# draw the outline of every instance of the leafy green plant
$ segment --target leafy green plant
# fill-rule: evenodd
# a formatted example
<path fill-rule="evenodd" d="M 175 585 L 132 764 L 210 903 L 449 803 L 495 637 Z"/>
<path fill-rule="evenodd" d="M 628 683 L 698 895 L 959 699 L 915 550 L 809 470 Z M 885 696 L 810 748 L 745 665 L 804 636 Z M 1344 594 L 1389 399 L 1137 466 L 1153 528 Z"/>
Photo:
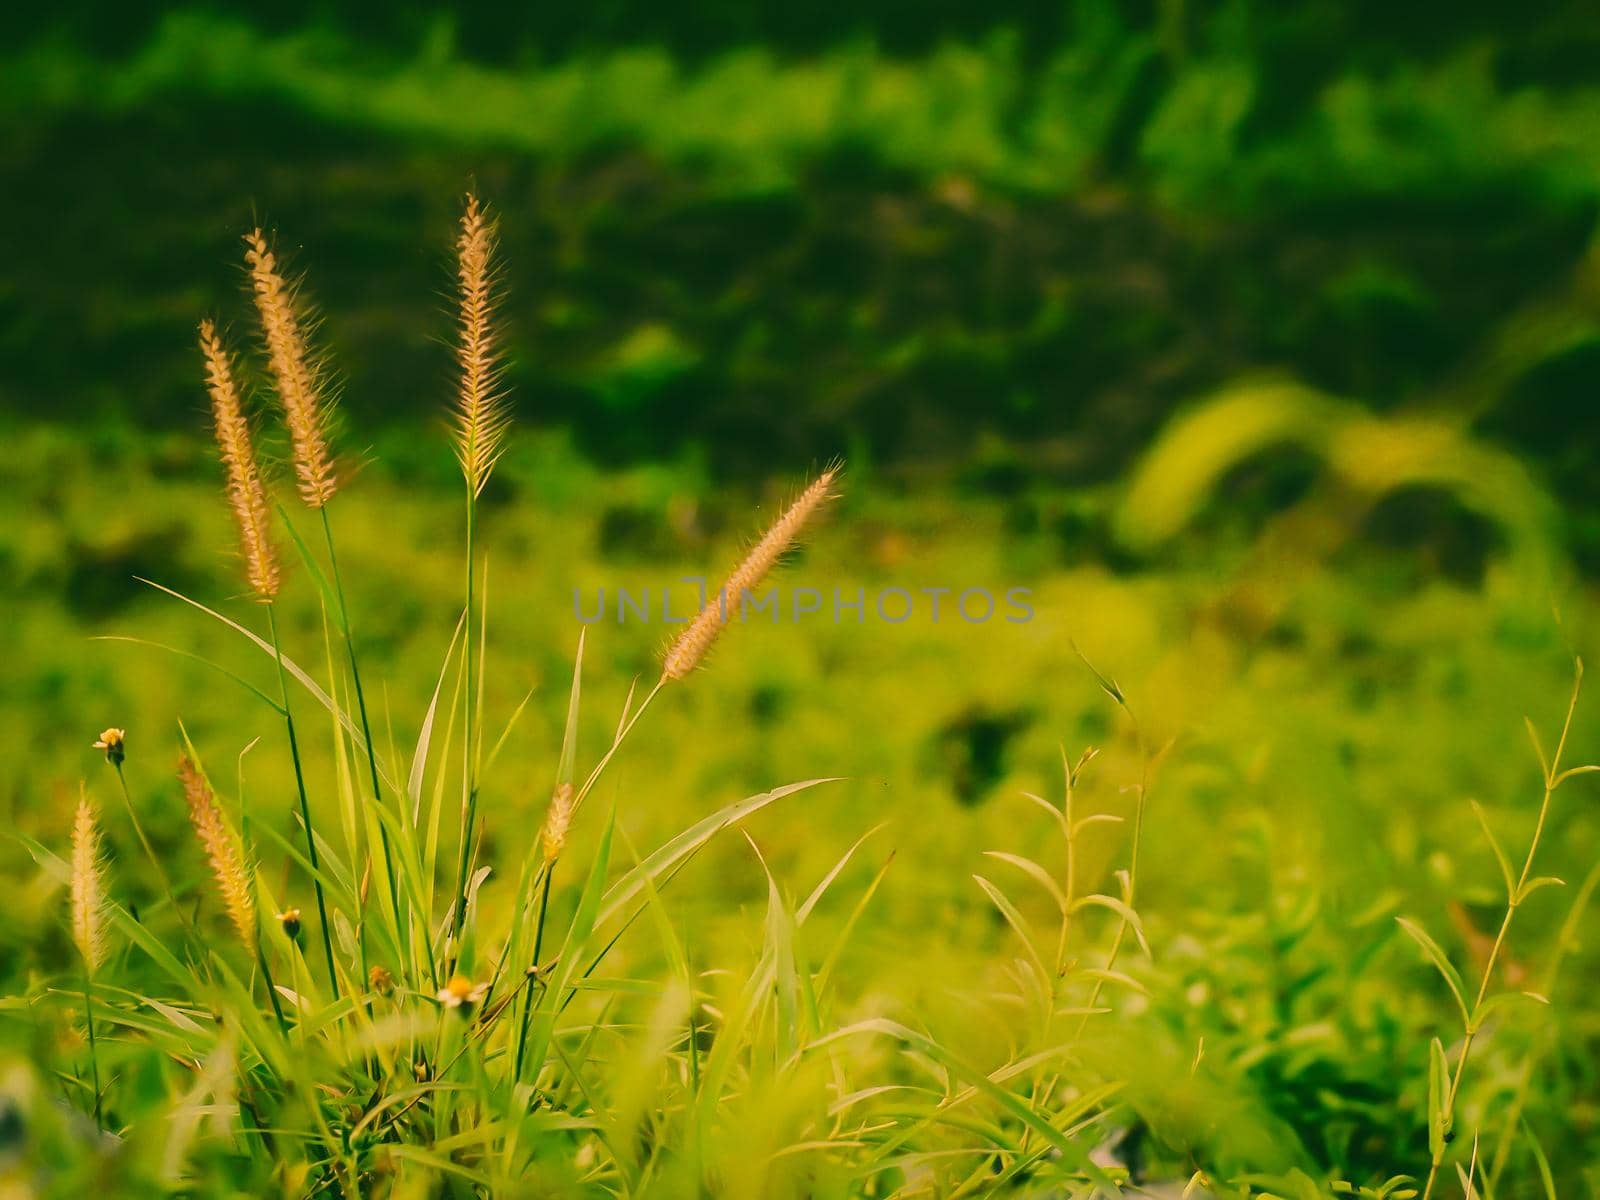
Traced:
<path fill-rule="evenodd" d="M 1564 884 L 1559 878 L 1533 875 L 1535 860 L 1544 835 L 1553 797 L 1560 785 L 1577 776 L 1600 772 L 1600 765 L 1561 768 L 1582 684 L 1583 666 L 1579 658 L 1567 708 L 1553 752 L 1547 754 L 1531 720 L 1527 721 L 1527 730 L 1541 769 L 1543 790 L 1535 825 L 1520 869 L 1515 869 L 1479 805 L 1472 806 L 1498 865 L 1505 891 L 1505 910 L 1483 964 L 1477 988 L 1470 988 L 1441 946 L 1419 923 L 1399 917 L 1401 926 L 1434 965 L 1445 982 L 1463 1021 L 1463 1035 L 1454 1053 L 1454 1067 L 1442 1040 L 1435 1036 L 1430 1045 L 1428 1085 L 1428 1123 L 1430 1162 L 1422 1193 L 1424 1200 L 1432 1195 L 1449 1148 L 1457 1133 L 1457 1105 L 1471 1050 L 1501 1010 L 1523 998 L 1547 1006 L 1548 996 L 1526 989 L 1493 989 L 1516 913 L 1538 890 Z M 1470 1162 L 1463 1176 L 1463 1187 L 1470 1196 L 1479 1167 L 1478 1134 L 1473 1134 Z M 1580 894 L 1585 901 L 1594 884 L 1586 883 Z"/>

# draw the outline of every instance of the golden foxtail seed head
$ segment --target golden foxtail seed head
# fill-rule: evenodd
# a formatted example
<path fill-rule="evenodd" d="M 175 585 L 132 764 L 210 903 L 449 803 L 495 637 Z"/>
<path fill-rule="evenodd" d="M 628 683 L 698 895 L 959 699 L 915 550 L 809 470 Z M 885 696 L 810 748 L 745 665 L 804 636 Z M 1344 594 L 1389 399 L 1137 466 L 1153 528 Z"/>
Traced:
<path fill-rule="evenodd" d="M 501 380 L 503 365 L 495 319 L 495 227 L 475 195 L 467 194 L 457 240 L 458 320 L 456 356 L 460 372 L 459 389 L 452 417 L 452 430 L 457 455 L 472 495 L 480 494 L 502 450 L 511 418 Z"/>
<path fill-rule="evenodd" d="M 255 903 L 244 855 L 236 838 L 225 822 L 210 786 L 194 762 L 186 755 L 180 758 L 178 769 L 193 826 L 210 866 L 229 918 L 243 943 L 252 948 L 256 945 Z"/>
<path fill-rule="evenodd" d="M 226 494 L 237 525 L 248 584 L 258 599 L 269 601 L 278 594 L 280 578 L 276 554 L 270 538 L 268 504 L 252 442 L 249 423 L 244 414 L 233 375 L 232 362 L 212 321 L 203 319 L 199 328 L 199 339 L 206 366 L 207 385 L 211 400 L 216 440 L 226 474 Z"/>
<path fill-rule="evenodd" d="M 668 648 L 663 660 L 663 679 L 680 680 L 686 677 L 704 657 L 724 627 L 739 610 L 745 594 L 754 591 L 795 539 L 814 512 L 833 496 L 829 489 L 841 469 L 835 465 L 812 482 L 774 523 L 727 578 L 719 590 Z"/>
<path fill-rule="evenodd" d="M 572 782 L 562 782 L 554 789 L 541 835 L 544 857 L 548 863 L 558 858 L 564 846 L 570 826 L 574 804 L 574 788 Z"/>
<path fill-rule="evenodd" d="M 89 974 L 93 975 L 104 960 L 106 947 L 104 913 L 105 904 L 104 867 L 99 833 L 92 804 L 85 793 L 80 796 L 72 831 L 70 891 L 70 920 L 72 937 Z"/>
<path fill-rule="evenodd" d="M 262 326 L 270 371 L 292 442 L 298 488 L 306 505 L 321 509 L 337 491 L 338 480 L 329 449 L 326 430 L 327 406 L 321 394 L 322 376 L 308 354 L 294 286 L 284 280 L 275 256 L 259 228 L 244 238 L 254 301 Z"/>

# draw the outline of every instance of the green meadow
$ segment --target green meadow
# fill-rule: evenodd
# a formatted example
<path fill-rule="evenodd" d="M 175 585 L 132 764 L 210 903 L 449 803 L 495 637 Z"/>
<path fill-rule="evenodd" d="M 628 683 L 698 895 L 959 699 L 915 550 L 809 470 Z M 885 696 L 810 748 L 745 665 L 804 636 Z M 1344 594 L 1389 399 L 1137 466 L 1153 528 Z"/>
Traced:
<path fill-rule="evenodd" d="M 0 1189 L 9 1195 L 624 1196 L 1588 1196 L 1600 1187 L 1593 990 L 1600 702 L 1577 684 L 1597 648 L 1595 212 L 1600 94 L 1556 47 L 1594 45 L 1594 21 L 1554 5 L 1517 29 L 1484 11 L 1434 47 L 1326 7 L 1080 5 L 1046 31 L 1019 9 L 947 37 L 835 21 L 821 44 L 759 23 L 718 45 L 512 22 L 498 50 L 475 18 L 394 21 L 343 11 L 258 25 L 194 9 L 89 38 L 40 27 L 4 52 L 0 317 L 0 590 L 4 590 L 0 863 Z M 458 454 L 454 223 L 470 186 L 496 216 L 508 440 L 468 518 Z M 290 263 L 325 375 L 340 487 L 324 511 L 304 506 L 238 239 L 260 223 Z M 284 584 L 269 610 L 246 582 L 193 329 L 211 315 L 237 358 Z M 690 614 L 812 478 L 840 459 L 836 492 L 767 580 L 778 606 L 731 620 L 689 677 L 657 686 L 665 649 Z M 564 786 L 581 801 L 552 853 L 549 820 Z M 104 852 L 74 857 L 84 810 Z M 125 730 L 120 766 L 92 744 Z M 471 906 L 457 895 L 466 827 Z"/>

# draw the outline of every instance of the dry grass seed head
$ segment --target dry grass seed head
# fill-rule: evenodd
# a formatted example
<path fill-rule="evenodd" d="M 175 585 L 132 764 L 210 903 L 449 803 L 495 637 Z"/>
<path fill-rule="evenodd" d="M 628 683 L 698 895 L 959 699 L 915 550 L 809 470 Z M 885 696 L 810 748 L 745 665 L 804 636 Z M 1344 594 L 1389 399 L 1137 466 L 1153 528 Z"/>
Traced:
<path fill-rule="evenodd" d="M 299 492 L 304 502 L 312 508 L 322 508 L 334 495 L 339 485 L 327 438 L 327 405 L 322 394 L 322 375 L 308 353 L 295 285 L 285 281 L 276 258 L 259 228 L 246 235 L 246 262 L 250 272 L 252 292 L 266 346 L 269 367 L 291 439 Z"/>
<path fill-rule="evenodd" d="M 81 793 L 74 821 L 71 844 L 70 919 L 72 938 L 91 976 L 104 961 L 106 946 L 104 911 L 106 899 L 100 836 L 93 807 L 86 793 Z"/>
<path fill-rule="evenodd" d="M 226 491 L 239 534 L 247 581 L 259 600 L 272 600 L 279 591 L 280 577 L 276 553 L 270 538 L 267 499 L 254 449 L 249 422 L 245 416 L 232 369 L 232 361 L 212 320 L 201 321 L 199 339 L 206 366 L 207 388 L 210 396 L 217 444 L 226 473 Z"/>
<path fill-rule="evenodd" d="M 457 238 L 458 322 L 456 355 L 460 372 L 459 389 L 451 422 L 457 456 L 472 495 L 480 494 L 503 448 L 511 417 L 501 382 L 503 363 L 495 314 L 497 272 L 494 259 L 496 244 L 495 226 L 476 196 L 468 192 Z"/>
<path fill-rule="evenodd" d="M 832 465 L 808 486 L 770 527 L 681 634 L 671 643 L 663 659 L 663 679 L 682 680 L 700 663 L 723 628 L 738 610 L 744 594 L 755 590 L 789 548 L 813 514 L 835 494 L 829 490 L 842 468 Z"/>
<path fill-rule="evenodd" d="M 554 789 L 541 835 L 544 857 L 548 863 L 558 858 L 564 847 L 573 814 L 575 791 L 572 782 L 562 782 Z"/>
<path fill-rule="evenodd" d="M 256 939 L 255 908 L 249 873 L 239 844 L 225 822 L 209 784 L 195 763 L 186 754 L 179 759 L 178 774 L 183 787 L 191 821 L 214 876 L 228 916 L 243 944 L 254 947 Z"/>

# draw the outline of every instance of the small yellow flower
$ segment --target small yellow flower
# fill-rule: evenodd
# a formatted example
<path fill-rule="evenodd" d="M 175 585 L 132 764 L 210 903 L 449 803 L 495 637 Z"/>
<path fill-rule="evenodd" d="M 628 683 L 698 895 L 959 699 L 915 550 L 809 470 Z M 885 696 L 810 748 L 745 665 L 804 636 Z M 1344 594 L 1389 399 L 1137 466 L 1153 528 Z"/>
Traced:
<path fill-rule="evenodd" d="M 488 983 L 475 984 L 464 975 L 455 974 L 438 993 L 437 999 L 444 1007 L 460 1011 L 463 1016 L 469 1015 L 473 1007 L 482 1000 L 488 990 Z"/>
<path fill-rule="evenodd" d="M 125 759 L 125 730 L 112 727 L 104 730 L 97 741 L 93 743 L 93 748 L 104 751 L 107 762 L 114 766 L 120 766 Z"/>

